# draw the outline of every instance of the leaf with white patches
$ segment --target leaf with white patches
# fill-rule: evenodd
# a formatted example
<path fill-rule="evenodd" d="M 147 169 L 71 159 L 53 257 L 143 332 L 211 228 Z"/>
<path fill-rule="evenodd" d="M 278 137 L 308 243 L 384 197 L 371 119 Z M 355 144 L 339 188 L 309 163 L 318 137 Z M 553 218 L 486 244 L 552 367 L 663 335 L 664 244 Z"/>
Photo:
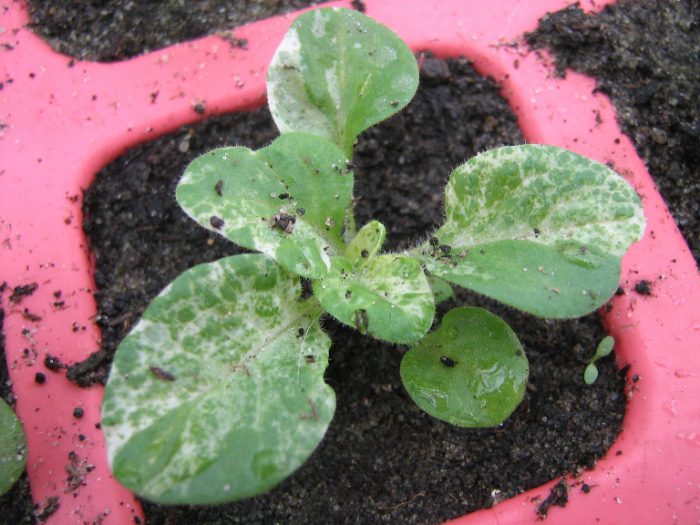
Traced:
<path fill-rule="evenodd" d="M 410 257 L 394 254 L 385 254 L 354 262 L 345 256 L 332 257 L 332 270 L 324 279 L 314 282 L 314 292 L 324 309 L 341 322 L 379 339 L 397 343 L 410 343 L 419 339 L 430 329 L 435 311 L 433 295 L 425 275 L 418 261 Z"/>
<path fill-rule="evenodd" d="M 606 302 L 618 286 L 621 258 L 630 244 L 641 238 L 645 223 L 639 198 L 631 187 L 617 174 L 603 165 L 563 149 L 540 145 L 523 145 L 498 148 L 478 155 L 456 169 L 451 175 L 445 194 L 446 223 L 435 233 L 433 241 L 418 248 L 416 252 L 430 273 L 445 280 L 487 295 L 517 308 L 543 317 L 562 318 L 576 317 L 594 310 Z"/>
<path fill-rule="evenodd" d="M 335 393 L 323 380 L 330 342 L 317 323 L 321 312 L 316 302 L 300 301 L 301 283 L 264 255 L 252 254 L 230 257 L 191 268 L 176 279 L 149 305 L 140 321 L 118 347 L 106 389 L 102 413 L 110 466 L 120 482 L 143 497 L 163 503 L 216 503 L 236 500 L 264 492 L 289 475 L 307 459 L 323 437 L 335 410 Z"/>
<path fill-rule="evenodd" d="M 10 406 L 4 400 L 0 399 L 0 496 L 8 491 L 21 475 L 24 470 L 26 461 L 26 440 L 21 423 Z"/>
<path fill-rule="evenodd" d="M 429 334 L 405 354 L 401 363 L 400 374 L 406 390 L 419 407 L 432 416 L 451 424 L 463 427 L 484 427 L 498 425 L 508 417 L 522 400 L 529 375 L 528 361 L 516 335 L 502 319 L 483 309 L 475 307 L 461 307 L 449 311 L 443 318 L 439 329 Z"/>
<path fill-rule="evenodd" d="M 259 251 L 273 258 L 288 271 L 312 279 L 325 275 L 330 267 L 330 255 L 344 251 L 343 231 L 350 209 L 353 175 L 347 168 L 343 153 L 333 144 L 320 137 L 305 133 L 289 133 L 281 136 L 268 147 L 255 151 L 242 147 L 227 147 L 216 149 L 197 158 L 189 165 L 176 190 L 178 203 L 189 215 L 203 226 L 246 248 Z"/>
<path fill-rule="evenodd" d="M 354 263 L 363 259 L 367 259 L 377 254 L 383 245 L 386 235 L 386 230 L 384 226 L 381 222 L 374 220 L 365 225 L 357 234 L 347 247 L 345 253 L 346 257 Z"/>
<path fill-rule="evenodd" d="M 325 8 L 308 12 L 298 17 L 284 37 L 272 60 L 267 77 L 268 96 L 271 113 L 281 132 L 304 131 L 319 134 L 338 144 L 350 159 L 355 138 L 363 131 L 399 111 L 414 97 L 418 83 L 418 68 L 412 52 L 395 33 L 366 16 L 353 10 L 334 8 Z"/>

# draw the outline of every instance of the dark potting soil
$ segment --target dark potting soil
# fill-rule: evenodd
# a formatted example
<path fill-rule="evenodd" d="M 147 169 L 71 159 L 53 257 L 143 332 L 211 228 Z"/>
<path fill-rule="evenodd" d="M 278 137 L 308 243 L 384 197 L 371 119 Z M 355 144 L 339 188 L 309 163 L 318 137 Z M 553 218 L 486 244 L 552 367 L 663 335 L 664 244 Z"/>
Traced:
<path fill-rule="evenodd" d="M 80 59 L 105 62 L 123 60 L 151 51 L 206 35 L 221 32 L 230 36 L 231 29 L 244 24 L 320 3 L 309 0 L 94 0 L 69 1 L 27 0 L 32 21 L 30 27 L 39 34 L 57 51 Z"/>
<path fill-rule="evenodd" d="M 587 16 L 575 5 L 542 18 L 537 32 L 528 35 L 527 40 L 534 47 L 545 47 L 554 52 L 558 74 L 564 75 L 567 67 L 597 78 L 597 90 L 612 96 L 622 130 L 633 140 L 640 155 L 645 161 L 676 222 L 694 254 L 696 261 L 700 260 L 700 103 L 700 1 L 696 0 L 626 0 L 606 7 L 596 16 Z"/>
<path fill-rule="evenodd" d="M 373 341 L 328 319 L 324 324 L 334 343 L 326 379 L 337 392 L 338 408 L 328 433 L 309 461 L 287 480 L 266 495 L 219 507 L 163 507 L 145 502 L 149 524 L 298 523 L 435 523 L 482 507 L 563 474 L 590 465 L 603 454 L 618 433 L 625 404 L 623 385 L 612 360 L 605 362 L 600 379 L 593 388 L 583 385 L 584 358 L 604 335 L 595 315 L 578 321 L 555 322 L 536 319 L 466 294 L 451 303 L 487 304 L 504 316 L 520 335 L 531 362 L 531 386 L 521 407 L 502 427 L 479 430 L 459 429 L 433 419 L 417 409 L 403 389 L 399 375 L 399 363 L 405 348 Z M 266 108 L 256 112 L 225 116 L 187 127 L 127 153 L 100 172 L 85 197 L 85 226 L 96 261 L 97 297 L 104 337 L 103 350 L 109 356 L 151 299 L 168 281 L 193 264 L 238 252 L 234 245 L 194 224 L 174 203 L 174 186 L 186 165 L 196 155 L 219 145 L 237 144 L 255 148 L 268 144 L 277 134 Z M 388 226 L 388 248 L 404 248 L 427 234 L 442 221 L 442 189 L 452 168 L 483 149 L 522 141 L 515 119 L 493 83 L 476 75 L 465 60 L 446 62 L 425 58 L 420 91 L 408 110 L 364 134 L 356 150 L 356 211 L 359 225 L 375 217 Z"/>

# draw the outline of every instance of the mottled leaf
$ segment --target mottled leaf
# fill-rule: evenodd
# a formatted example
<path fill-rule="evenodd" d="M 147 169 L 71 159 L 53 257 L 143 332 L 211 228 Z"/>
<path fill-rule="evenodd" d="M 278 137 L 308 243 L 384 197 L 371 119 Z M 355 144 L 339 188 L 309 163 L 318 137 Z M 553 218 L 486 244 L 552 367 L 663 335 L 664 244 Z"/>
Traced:
<path fill-rule="evenodd" d="M 377 254 L 383 245 L 386 235 L 386 231 L 384 225 L 378 221 L 375 220 L 370 222 L 363 227 L 349 244 L 346 249 L 345 255 L 350 261 L 354 263 L 363 259 L 367 259 Z"/>
<path fill-rule="evenodd" d="M 241 499 L 266 491 L 298 468 L 315 449 L 330 423 L 335 407 L 334 391 L 323 381 L 330 342 L 317 323 L 321 312 L 317 304 L 299 300 L 301 284 L 271 260 L 259 254 L 234 256 L 194 267 L 177 278 L 149 305 L 142 318 L 118 347 L 103 403 L 103 424 L 111 467 L 119 481 L 145 498 L 164 503 L 215 503 Z"/>
<path fill-rule="evenodd" d="M 331 272 L 324 279 L 314 282 L 314 292 L 323 307 L 338 320 L 376 338 L 397 343 L 407 343 L 416 341 L 428 331 L 432 323 L 435 309 L 432 292 L 420 264 L 414 258 L 393 254 L 386 254 L 373 257 L 355 264 L 345 256 L 333 257 Z"/>
<path fill-rule="evenodd" d="M 520 309 L 540 316 L 559 318 L 576 317 L 592 311 L 607 301 L 618 285 L 621 258 L 629 245 L 641 237 L 645 222 L 638 196 L 622 178 L 607 167 L 571 152 L 550 146 L 524 145 L 498 148 L 478 155 L 456 169 L 451 175 L 445 194 L 446 222 L 435 234 L 436 240 L 417 249 L 429 273 L 448 281 L 477 291 Z"/>
<path fill-rule="evenodd" d="M 452 424 L 463 427 L 483 427 L 497 425 L 506 419 L 522 400 L 529 375 L 528 361 L 516 335 L 502 319 L 483 309 L 474 307 L 461 307 L 450 311 L 444 317 L 439 329 L 429 334 L 403 356 L 400 371 L 402 380 L 408 393 L 420 408 L 432 416 Z"/>
<path fill-rule="evenodd" d="M 418 84 L 418 68 L 412 52 L 402 40 L 390 30 L 362 14 L 349 9 L 328 8 L 311 11 L 298 17 L 289 29 L 274 56 L 268 72 L 267 82 L 268 96 L 271 113 L 281 132 L 305 131 L 322 135 L 340 146 L 350 159 L 355 138 L 363 131 L 400 110 L 413 98 Z"/>
<path fill-rule="evenodd" d="M 24 470 L 26 461 L 26 441 L 22 426 L 19 420 L 12 409 L 4 400 L 0 399 L 0 495 L 6 493 L 12 486 L 20 476 Z"/>
<path fill-rule="evenodd" d="M 290 133 L 281 136 L 269 146 L 254 152 L 244 147 L 228 147 L 216 149 L 197 158 L 189 165 L 176 190 L 178 203 L 187 213 L 204 227 L 221 234 L 243 247 L 261 252 L 273 258 L 290 272 L 314 279 L 326 274 L 330 266 L 330 255 L 344 251 L 343 231 L 350 202 L 353 184 L 353 175 L 346 167 L 343 153 L 334 145 L 321 137 L 304 133 Z"/>

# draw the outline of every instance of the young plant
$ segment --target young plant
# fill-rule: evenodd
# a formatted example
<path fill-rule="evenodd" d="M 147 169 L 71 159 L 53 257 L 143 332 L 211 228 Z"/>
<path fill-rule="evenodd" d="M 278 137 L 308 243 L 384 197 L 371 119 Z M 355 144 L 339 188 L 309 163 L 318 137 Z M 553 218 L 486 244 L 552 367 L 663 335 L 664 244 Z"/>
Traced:
<path fill-rule="evenodd" d="M 598 360 L 610 354 L 614 348 L 615 342 L 614 338 L 611 336 L 605 336 L 598 345 L 595 353 L 589 362 L 584 372 L 584 380 L 586 384 L 591 385 L 597 380 L 599 373 L 595 363 Z"/>
<path fill-rule="evenodd" d="M 26 439 L 20 422 L 12 409 L 4 400 L 0 399 L 0 495 L 6 493 L 12 486 L 20 476 L 24 470 L 26 461 Z"/>
<path fill-rule="evenodd" d="M 352 206 L 353 176 L 350 162 L 356 138 L 362 131 L 400 110 L 415 95 L 419 73 L 412 51 L 391 31 L 358 12 L 342 9 L 319 9 L 297 17 L 275 54 L 268 72 L 269 106 L 282 135 L 257 152 L 244 147 L 219 148 L 192 161 L 177 188 L 178 203 L 196 222 L 257 253 L 229 257 L 187 270 L 156 297 L 118 348 L 104 398 L 103 422 L 112 470 L 122 483 L 148 499 L 166 503 L 216 503 L 248 497 L 269 489 L 299 467 L 321 441 L 335 411 L 335 393 L 324 381 L 330 344 L 318 321 L 326 314 L 376 339 L 410 345 L 399 370 L 406 389 L 418 405 L 436 418 L 465 427 L 495 426 L 507 418 L 523 398 L 529 364 L 517 337 L 504 321 L 481 308 L 463 307 L 449 311 L 431 335 L 436 300 L 450 296 L 452 283 L 466 287 L 533 314 L 557 318 L 582 316 L 604 304 L 617 288 L 620 260 L 629 244 L 640 238 L 645 224 L 637 195 L 618 175 L 602 165 L 565 150 L 539 145 L 504 147 L 481 154 L 455 169 L 446 188 L 445 223 L 425 242 L 402 254 L 382 251 L 386 230 L 377 220 L 356 229 Z M 301 278 L 310 281 L 313 295 L 302 296 Z"/>

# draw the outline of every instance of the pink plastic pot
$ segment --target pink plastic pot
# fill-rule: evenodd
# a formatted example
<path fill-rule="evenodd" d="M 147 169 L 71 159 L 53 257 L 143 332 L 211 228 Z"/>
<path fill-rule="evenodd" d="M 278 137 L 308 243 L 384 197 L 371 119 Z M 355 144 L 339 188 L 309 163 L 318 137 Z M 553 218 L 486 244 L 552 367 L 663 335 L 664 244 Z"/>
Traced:
<path fill-rule="evenodd" d="M 102 388 L 79 389 L 43 364 L 47 352 L 68 364 L 85 358 L 99 347 L 100 334 L 93 322 L 96 310 L 90 259 L 81 227 L 81 196 L 95 172 L 127 148 L 203 117 L 192 111 L 195 104 L 203 104 L 207 115 L 256 107 L 264 102 L 266 65 L 293 17 L 274 18 L 237 29 L 236 37 L 248 39 L 248 50 L 235 48 L 219 37 L 208 37 L 112 65 L 78 62 L 57 54 L 25 27 L 28 17 L 23 4 L 12 1 L 0 13 L 0 207 L 0 280 L 11 286 L 37 283 L 36 291 L 19 302 L 9 302 L 10 289 L 2 295 L 8 364 L 29 444 L 28 472 L 35 501 L 43 505 L 52 497 L 60 497 L 60 506 L 47 523 L 57 525 L 91 523 L 101 517 L 104 523 L 124 524 L 144 520 L 133 497 L 113 480 L 107 467 L 102 434 L 97 428 Z M 561 146 L 611 164 L 641 193 L 648 220 L 646 235 L 623 259 L 622 285 L 628 293 L 615 299 L 605 321 L 617 342 L 617 360 L 640 379 L 628 385 L 628 409 L 621 436 L 595 469 L 568 483 L 573 487 L 583 482 L 595 488 L 586 496 L 572 489 L 566 508 L 552 507 L 547 523 L 700 523 L 700 382 L 700 280 L 695 263 L 632 144 L 617 128 L 614 110 L 606 97 L 593 93 L 594 81 L 570 72 L 565 80 L 553 78 L 549 66 L 524 47 L 511 46 L 547 12 L 564 8 L 566 0 L 423 1 L 366 0 L 368 14 L 396 30 L 416 50 L 429 48 L 440 56 L 468 56 L 480 71 L 500 81 L 528 141 Z M 523 524 L 537 521 L 536 500 L 547 496 L 553 482 L 487 509 L 453 521 L 462 524 Z M 631 291 L 641 278 L 653 283 L 653 295 L 643 297 Z M 66 467 L 71 466 L 83 475 L 84 484 L 68 486 Z M 42 385 L 35 382 L 37 371 L 48 378 Z M 76 406 L 85 410 L 82 419 L 73 416 Z"/>

